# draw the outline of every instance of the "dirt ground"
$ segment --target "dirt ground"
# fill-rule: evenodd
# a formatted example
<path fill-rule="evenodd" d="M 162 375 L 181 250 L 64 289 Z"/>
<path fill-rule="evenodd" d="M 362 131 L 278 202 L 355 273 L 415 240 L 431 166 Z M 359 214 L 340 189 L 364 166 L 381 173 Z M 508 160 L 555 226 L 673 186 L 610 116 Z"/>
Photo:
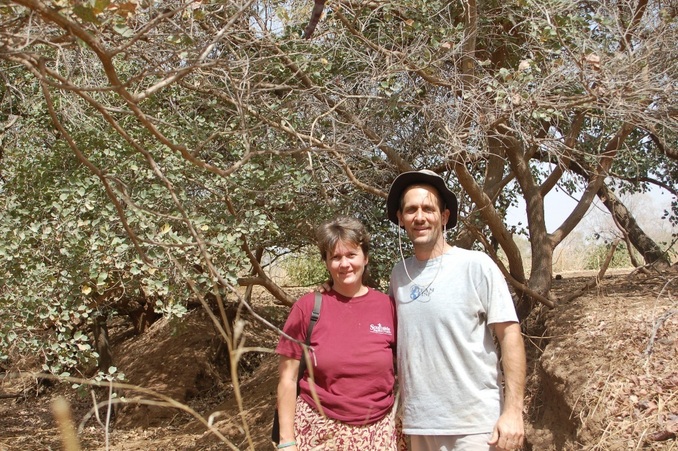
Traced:
<path fill-rule="evenodd" d="M 30 359 L 19 360 L 0 380 L 0 451 L 63 449 L 50 406 L 59 395 L 69 401 L 81 450 L 274 450 L 268 438 L 273 410 L 278 361 L 271 352 L 278 335 L 248 313 L 235 323 L 241 357 L 237 365 L 238 387 L 232 381 L 228 356 L 207 313 L 197 308 L 182 320 L 159 320 L 142 336 L 131 336 L 129 326 L 121 322 L 110 329 L 117 368 L 126 375 L 126 385 L 113 389 L 121 403 L 115 404 L 106 429 L 109 388 L 72 388 L 73 384 L 40 379 L 31 374 L 15 372 L 22 366 L 25 371 Z M 524 450 L 678 450 L 678 301 L 678 271 L 674 269 L 662 274 L 617 274 L 605 277 L 599 286 L 570 302 L 563 300 L 591 280 L 591 275 L 567 274 L 554 281 L 554 292 L 561 300 L 555 309 L 537 308 L 523 325 L 528 356 L 528 379 L 525 412 L 527 440 Z M 270 298 L 259 291 L 252 304 L 256 313 L 278 327 L 283 323 L 288 309 L 275 305 Z M 101 404 L 97 418 L 94 399 Z"/>

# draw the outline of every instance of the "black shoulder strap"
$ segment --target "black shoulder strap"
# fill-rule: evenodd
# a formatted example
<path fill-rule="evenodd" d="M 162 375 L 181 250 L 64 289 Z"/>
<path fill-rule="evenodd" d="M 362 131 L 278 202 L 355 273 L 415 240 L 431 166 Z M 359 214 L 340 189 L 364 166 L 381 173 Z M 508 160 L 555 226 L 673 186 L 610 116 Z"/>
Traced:
<path fill-rule="evenodd" d="M 322 293 L 315 291 L 315 302 L 307 330 L 306 344 L 310 345 L 312 331 L 319 318 L 320 314 L 320 310 L 322 302 Z"/>
<path fill-rule="evenodd" d="M 322 303 L 322 294 L 316 290 L 315 295 L 315 302 L 307 330 L 307 334 L 305 342 L 307 346 L 310 346 L 312 332 L 315 325 L 319 319 L 320 315 L 320 311 Z M 297 380 L 297 396 L 300 390 L 299 383 L 302 378 L 304 373 L 306 369 L 306 359 L 304 353 L 302 352 Z"/>

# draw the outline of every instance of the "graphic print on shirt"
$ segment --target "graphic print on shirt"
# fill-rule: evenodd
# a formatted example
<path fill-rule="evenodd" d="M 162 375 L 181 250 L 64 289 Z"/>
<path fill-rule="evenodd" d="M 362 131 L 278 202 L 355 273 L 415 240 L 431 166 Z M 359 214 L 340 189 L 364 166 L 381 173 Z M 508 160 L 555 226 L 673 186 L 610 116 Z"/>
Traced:
<path fill-rule="evenodd" d="M 415 284 L 410 287 L 410 292 L 409 296 L 411 301 L 419 300 L 422 301 L 428 300 L 433 292 L 434 292 L 434 288 L 430 287 L 422 287 Z"/>
<path fill-rule="evenodd" d="M 376 324 L 370 324 L 369 328 L 371 333 L 373 333 L 383 335 L 387 335 L 392 336 L 392 331 L 390 327 L 386 326 L 382 326 L 382 325 L 383 324 L 380 323 Z"/>

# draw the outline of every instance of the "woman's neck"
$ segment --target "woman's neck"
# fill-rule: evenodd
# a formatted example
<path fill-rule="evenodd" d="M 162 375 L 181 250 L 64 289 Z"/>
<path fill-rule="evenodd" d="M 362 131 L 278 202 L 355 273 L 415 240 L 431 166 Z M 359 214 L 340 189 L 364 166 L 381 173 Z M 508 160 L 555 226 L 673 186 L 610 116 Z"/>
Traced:
<path fill-rule="evenodd" d="M 336 292 L 345 297 L 351 298 L 364 295 L 368 292 L 368 288 L 362 284 L 356 286 L 352 285 L 348 286 L 345 286 L 334 284 L 332 288 Z"/>

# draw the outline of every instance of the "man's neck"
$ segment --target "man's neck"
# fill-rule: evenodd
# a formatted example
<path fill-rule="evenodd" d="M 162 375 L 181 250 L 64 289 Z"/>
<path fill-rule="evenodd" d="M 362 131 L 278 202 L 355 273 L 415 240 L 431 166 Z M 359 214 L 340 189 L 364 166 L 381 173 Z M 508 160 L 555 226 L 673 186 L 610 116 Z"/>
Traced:
<path fill-rule="evenodd" d="M 439 257 L 449 250 L 452 247 L 441 237 L 432 247 L 426 246 L 414 246 L 414 253 L 417 260 L 422 261 L 427 261 Z"/>

